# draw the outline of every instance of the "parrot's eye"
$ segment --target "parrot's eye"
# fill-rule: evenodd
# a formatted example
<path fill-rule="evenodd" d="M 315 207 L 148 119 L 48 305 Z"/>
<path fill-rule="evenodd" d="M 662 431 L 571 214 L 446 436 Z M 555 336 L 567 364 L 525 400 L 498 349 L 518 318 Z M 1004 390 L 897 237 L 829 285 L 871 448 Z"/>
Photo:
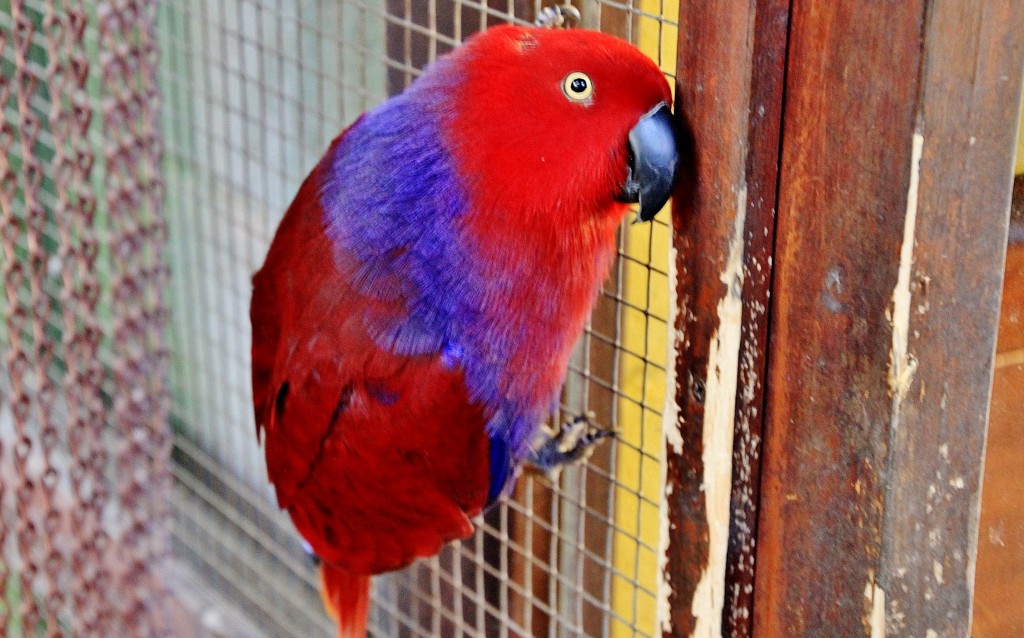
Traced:
<path fill-rule="evenodd" d="M 565 77 L 562 84 L 563 93 L 572 101 L 581 102 L 588 100 L 593 95 L 593 85 L 589 76 L 581 72 L 572 72 Z"/>

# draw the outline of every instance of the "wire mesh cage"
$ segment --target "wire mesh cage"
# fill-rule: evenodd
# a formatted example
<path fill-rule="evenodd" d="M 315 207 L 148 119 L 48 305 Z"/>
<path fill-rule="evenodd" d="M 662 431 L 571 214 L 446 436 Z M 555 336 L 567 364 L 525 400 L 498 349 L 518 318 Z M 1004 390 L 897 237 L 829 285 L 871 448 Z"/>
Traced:
<path fill-rule="evenodd" d="M 78 578 L 117 577 L 126 588 L 141 582 L 163 558 L 164 462 L 170 454 L 173 573 L 220 606 L 240 609 L 243 620 L 220 630 L 228 635 L 327 636 L 334 628 L 322 610 L 315 571 L 286 515 L 278 511 L 252 424 L 248 309 L 250 281 L 295 190 L 334 136 L 361 113 L 408 86 L 429 63 L 478 31 L 505 22 L 532 24 L 543 3 L 523 0 L 235 0 L 87 3 L 0 0 L 4 122 L 1 205 L 4 219 L 4 412 L 0 413 L 5 478 L 10 467 L 22 481 L 4 485 L 0 542 L 5 548 L 0 580 L 9 583 L 3 621 L 17 616 L 15 636 L 40 618 L 52 635 L 180 634 L 180 627 L 137 624 L 165 605 L 157 582 L 146 596 L 135 590 L 113 607 L 135 609 L 115 631 L 101 600 L 49 600 L 45 592 L 67 591 L 68 570 Z M 511 497 L 482 516 L 474 537 L 448 547 L 437 557 L 376 579 L 369 629 L 375 636 L 655 636 L 662 486 L 662 421 L 668 352 L 670 230 L 664 214 L 655 223 L 621 228 L 617 261 L 571 364 L 558 419 L 587 413 L 619 433 L 584 464 L 551 477 L 524 472 Z M 577 1 L 581 27 L 599 29 L 634 43 L 673 76 L 678 1 Z M 51 476 L 66 490 L 84 473 L 108 488 L 102 505 L 89 494 L 72 494 L 70 501 L 85 502 L 82 547 L 104 546 L 85 555 L 89 570 L 69 569 L 75 550 L 54 561 L 26 550 L 38 539 L 30 523 L 8 528 L 34 497 L 45 503 L 38 524 L 59 507 L 54 489 L 28 475 Z M 111 539 L 128 544 L 128 560 L 105 567 Z M 17 440 L 28 438 L 32 453 L 22 454 Z M 102 430 L 115 446 L 97 445 Z M 163 427 L 169 415 L 174 449 Z M 163 383 L 169 354 L 169 392 Z"/>

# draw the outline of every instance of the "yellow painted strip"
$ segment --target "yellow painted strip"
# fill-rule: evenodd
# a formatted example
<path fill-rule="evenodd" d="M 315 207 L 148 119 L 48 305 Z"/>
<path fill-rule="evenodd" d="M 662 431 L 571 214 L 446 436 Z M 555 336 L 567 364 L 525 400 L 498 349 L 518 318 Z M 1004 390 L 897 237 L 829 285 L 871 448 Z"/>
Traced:
<path fill-rule="evenodd" d="M 624 287 L 622 293 L 626 302 L 622 310 L 619 386 L 621 395 L 617 407 L 620 430 L 617 450 L 613 548 L 612 607 L 614 611 L 610 635 L 614 638 L 657 635 L 657 579 L 660 526 L 659 504 L 662 497 L 662 410 L 665 403 L 665 368 L 667 364 L 667 319 L 669 315 L 669 279 L 667 275 L 671 232 L 666 224 L 640 224 L 627 227 L 625 240 Z M 666 73 L 675 74 L 677 27 L 638 13 L 633 18 L 638 47 L 656 61 Z M 674 21 L 678 13 L 679 1 L 642 0 L 636 7 L 645 14 L 662 15 Z M 657 217 L 664 222 L 669 222 L 670 211 L 667 206 Z M 634 308 L 647 308 L 646 314 Z"/>
<path fill-rule="evenodd" d="M 1018 129 L 1018 134 L 1016 150 L 1015 174 L 1024 174 L 1024 137 L 1021 133 L 1020 127 L 1024 127 L 1024 101 L 1021 102 L 1020 125 Z"/>

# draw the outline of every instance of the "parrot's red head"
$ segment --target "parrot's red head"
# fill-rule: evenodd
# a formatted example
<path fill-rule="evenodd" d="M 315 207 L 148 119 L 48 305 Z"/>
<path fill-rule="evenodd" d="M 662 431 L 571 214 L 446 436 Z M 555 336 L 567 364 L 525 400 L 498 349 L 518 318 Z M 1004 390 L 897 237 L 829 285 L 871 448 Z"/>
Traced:
<path fill-rule="evenodd" d="M 640 219 L 648 221 L 669 198 L 678 163 L 670 110 L 672 98 L 665 76 L 650 59 L 626 42 L 599 32 L 583 30 L 557 30 L 504 26 L 477 35 L 457 52 L 456 71 L 464 74 L 457 83 L 455 119 L 449 143 L 455 145 L 461 173 L 470 178 L 473 202 L 480 208 L 518 216 L 528 223 L 566 225 L 574 217 L 612 216 L 616 224 L 625 210 L 622 202 L 640 202 Z"/>

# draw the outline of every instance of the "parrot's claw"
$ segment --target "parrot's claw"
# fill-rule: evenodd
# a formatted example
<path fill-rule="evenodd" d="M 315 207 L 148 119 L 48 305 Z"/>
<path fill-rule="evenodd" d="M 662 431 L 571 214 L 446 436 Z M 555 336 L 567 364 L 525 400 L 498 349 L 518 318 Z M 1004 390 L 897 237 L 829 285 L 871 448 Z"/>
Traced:
<path fill-rule="evenodd" d="M 536 446 L 531 451 L 525 462 L 552 476 L 564 466 L 584 461 L 588 457 L 598 443 L 604 439 L 615 436 L 615 430 L 594 425 L 591 421 L 593 413 L 578 416 L 564 423 L 554 432 L 544 430 Z"/>

